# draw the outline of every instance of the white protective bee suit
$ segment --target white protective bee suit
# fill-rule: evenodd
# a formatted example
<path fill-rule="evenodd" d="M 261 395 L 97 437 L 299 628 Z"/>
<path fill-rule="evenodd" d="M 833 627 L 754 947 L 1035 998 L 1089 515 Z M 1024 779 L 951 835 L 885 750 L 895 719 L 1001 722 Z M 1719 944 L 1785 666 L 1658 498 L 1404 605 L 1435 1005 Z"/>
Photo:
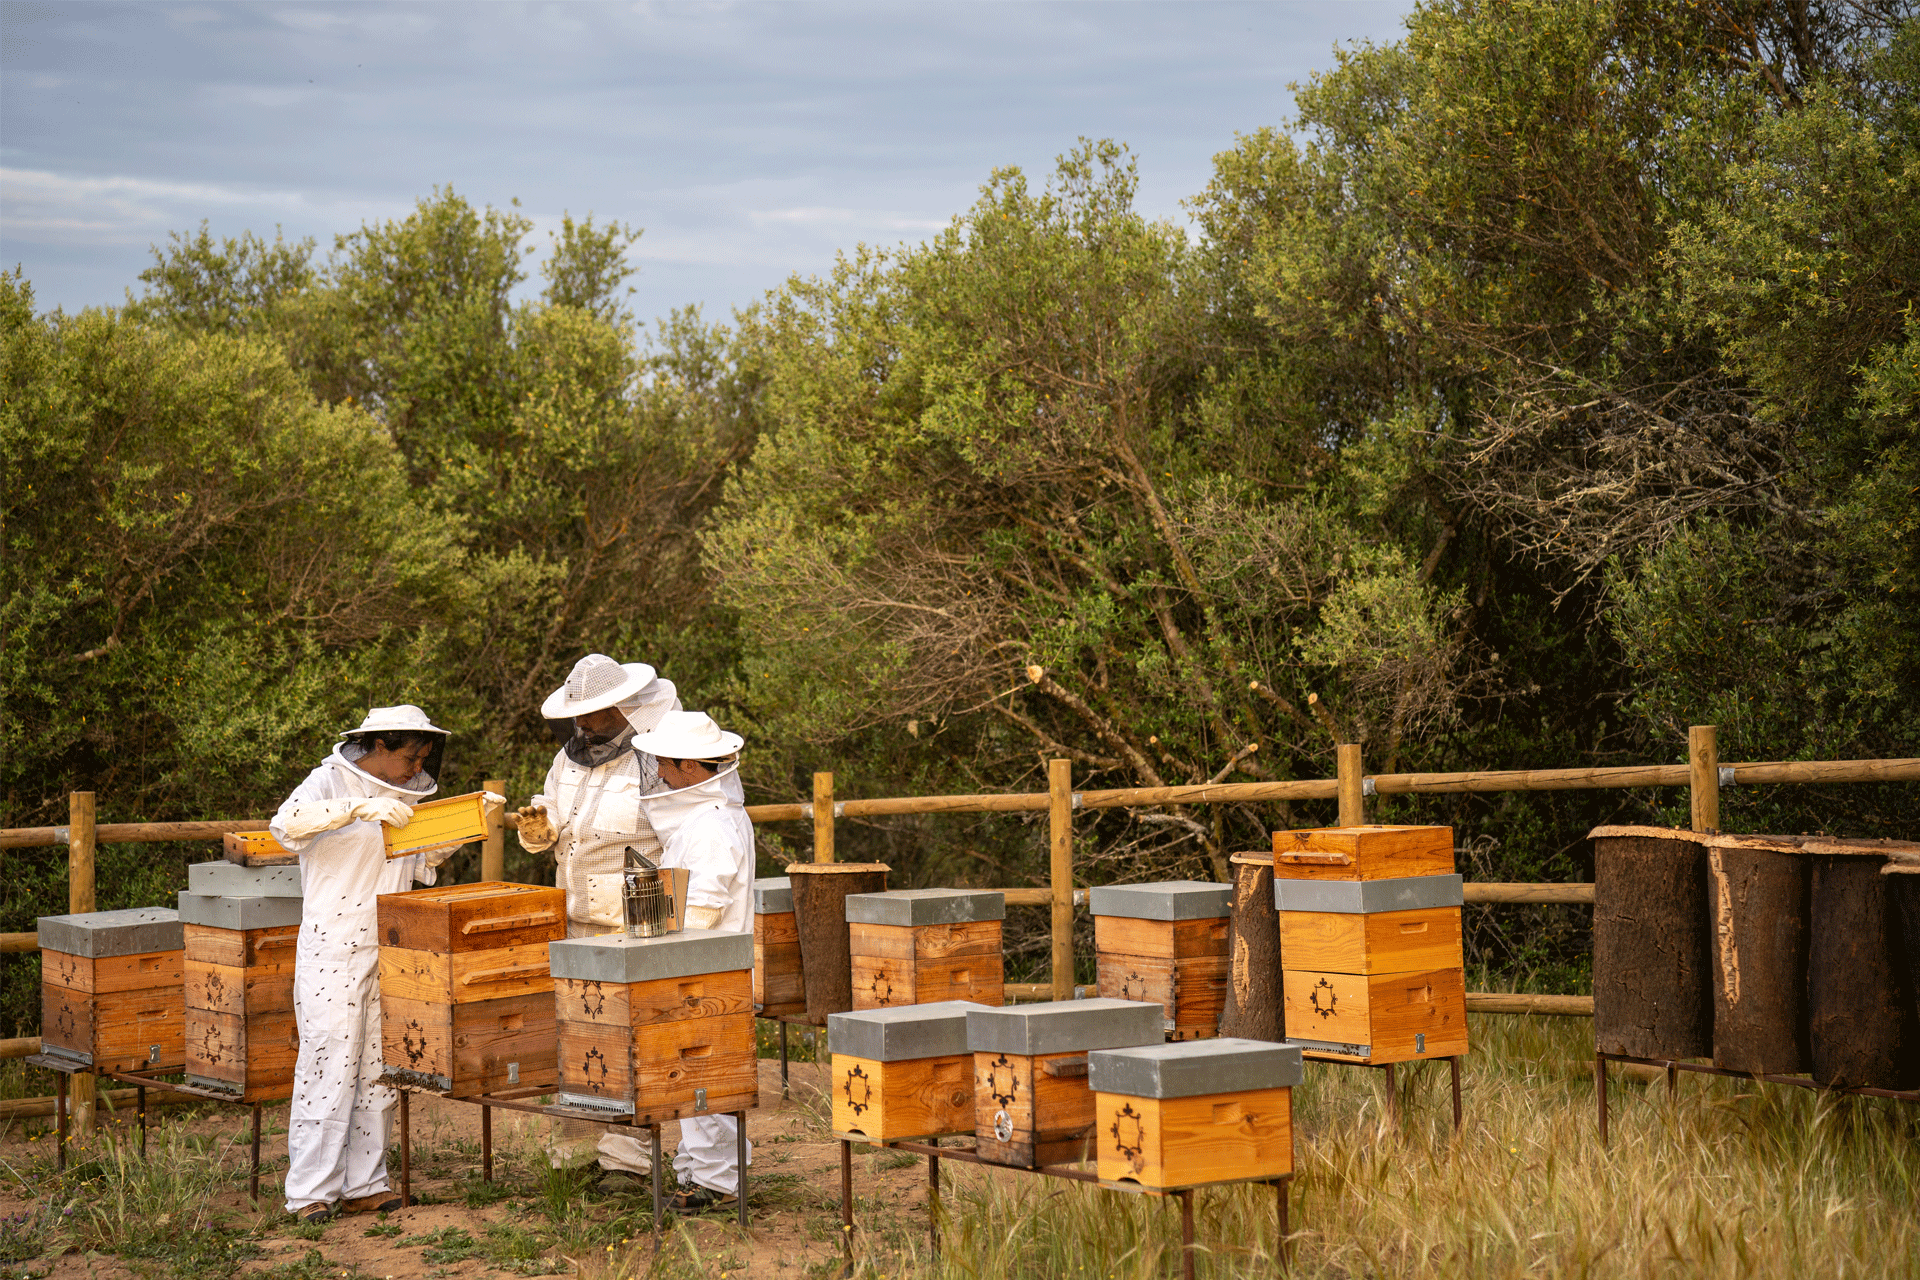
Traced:
<path fill-rule="evenodd" d="M 643 801 L 651 824 L 663 844 L 662 866 L 688 869 L 686 923 L 691 927 L 751 933 L 750 901 L 755 864 L 755 846 L 751 821 L 732 793 L 738 789 L 737 764 L 730 764 L 715 775 L 689 787 L 647 795 Z M 728 1195 L 738 1194 L 740 1175 L 737 1159 L 737 1122 L 729 1115 L 682 1119 L 680 1142 L 672 1163 L 678 1180 Z M 667 714 L 653 731 L 636 737 L 636 746 L 653 754 L 678 759 L 715 759 L 736 754 L 743 741 L 736 735 L 721 732 L 704 713 L 679 711 Z"/>
<path fill-rule="evenodd" d="M 383 1070 L 376 897 L 434 883 L 438 874 L 423 854 L 387 860 L 382 825 L 404 826 L 413 804 L 433 794 L 438 786 L 425 770 L 403 785 L 388 784 L 355 766 L 368 748 L 344 741 L 289 795 L 269 825 L 275 840 L 299 855 L 304 909 L 297 943 L 294 1000 L 299 1042 L 288 1130 L 287 1211 L 387 1192 L 386 1156 L 395 1092 L 376 1083 Z M 376 708 L 361 729 L 415 729 L 439 733 L 416 707 Z"/>

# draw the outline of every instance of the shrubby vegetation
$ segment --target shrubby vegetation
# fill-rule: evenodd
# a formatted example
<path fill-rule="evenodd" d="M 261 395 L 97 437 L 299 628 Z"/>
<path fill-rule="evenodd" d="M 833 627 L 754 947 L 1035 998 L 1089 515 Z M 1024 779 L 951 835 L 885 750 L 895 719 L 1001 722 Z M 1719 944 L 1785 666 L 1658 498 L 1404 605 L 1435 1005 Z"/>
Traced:
<path fill-rule="evenodd" d="M 1423 6 L 1398 44 L 1350 49 L 1297 94 L 1295 119 L 1245 134 L 1190 203 L 1192 231 L 1141 217 L 1125 147 L 1083 140 L 1045 177 L 999 170 L 945 232 L 920 245 L 851 249 L 825 277 L 795 279 L 725 325 L 689 310 L 642 329 L 623 302 L 633 228 L 567 220 L 524 301 L 528 220 L 436 190 L 409 217 L 340 236 L 332 247 L 176 234 L 121 310 L 36 314 L 30 281 L 4 280 L 5 613 L 0 823 L 59 822 L 71 788 L 96 789 L 105 821 L 265 812 L 369 703 L 416 700 L 457 731 L 454 786 L 503 775 L 525 795 L 552 751 L 535 707 L 585 650 L 648 660 L 751 739 L 745 777 L 756 798 L 798 798 L 812 768 L 834 768 L 843 795 L 1035 788 L 1045 759 L 1065 755 L 1089 787 L 1326 775 L 1336 740 L 1363 742 L 1370 771 L 1563 766 L 1681 759 L 1687 723 L 1718 723 L 1724 760 L 1920 755 L 1920 316 L 1920 26 L 1909 3 L 1451 3 Z M 1381 817 L 1457 823 L 1475 875 L 1521 880 L 1578 877 L 1591 823 L 1679 816 L 1677 795 L 1558 793 L 1381 802 Z M 1226 854 L 1332 812 L 1307 804 L 1108 813 L 1083 823 L 1079 862 L 1091 878 L 1224 874 Z M 842 838 L 918 882 L 1018 883 L 1045 868 L 1036 828 L 1009 818 L 852 826 Z M 1728 795 L 1729 827 L 1910 835 L 1894 794 L 1856 788 Z M 1545 909 L 1476 924 L 1481 964 L 1564 983 L 1585 949 L 1575 912 Z M 174 868 L 125 845 L 102 853 L 106 903 L 154 899 Z M 6 928 L 54 905 L 60 868 L 32 854 L 12 861 Z M 765 829 L 766 863 L 805 833 Z"/>

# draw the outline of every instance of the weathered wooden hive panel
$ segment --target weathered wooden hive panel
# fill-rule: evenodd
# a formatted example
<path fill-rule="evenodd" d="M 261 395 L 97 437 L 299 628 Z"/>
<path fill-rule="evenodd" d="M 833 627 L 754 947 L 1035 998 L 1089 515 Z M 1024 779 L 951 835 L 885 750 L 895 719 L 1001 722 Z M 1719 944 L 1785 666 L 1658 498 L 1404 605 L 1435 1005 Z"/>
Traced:
<path fill-rule="evenodd" d="M 830 1015 L 832 1126 L 836 1136 L 875 1143 L 974 1132 L 973 1055 L 968 1049 L 966 1011 L 978 1005 L 966 1001 L 939 1002 Z"/>
<path fill-rule="evenodd" d="M 992 1162 L 1028 1168 L 1089 1158 L 1095 1114 L 1093 1096 L 1087 1086 L 1087 1055 L 1092 1050 L 1164 1043 L 1163 1008 L 1154 1003 L 1097 998 L 998 1008 L 973 1007 L 967 1010 L 968 1047 L 973 1061 L 974 1129 L 979 1155 Z"/>
<path fill-rule="evenodd" d="M 1098 990 L 1103 998 L 1159 1003 L 1163 1008 L 1165 1037 L 1178 1040 L 1216 1036 L 1226 998 L 1233 886 L 1208 882 L 1176 881 L 1092 888 L 1089 907 L 1094 917 Z"/>
<path fill-rule="evenodd" d="M 553 1087 L 557 1079 L 553 985 L 548 966 L 548 943 L 565 937 L 564 890 L 550 887 L 489 882 L 423 889 L 378 898 L 383 1054 L 387 1079 L 461 1098 L 515 1088 Z"/>
<path fill-rule="evenodd" d="M 753 935 L 691 929 L 661 937 L 638 939 L 617 935 L 556 942 L 549 948 L 558 1049 L 558 1100 L 564 1105 L 633 1118 L 639 1124 L 758 1106 L 758 1071 L 752 996 Z"/>
<path fill-rule="evenodd" d="M 852 972 L 854 1009 L 861 1010 L 957 1000 L 997 1006 L 1003 1003 L 1004 971 L 1002 928 L 1005 912 L 1003 893 L 948 889 L 919 889 L 850 895 L 845 899 Z"/>
<path fill-rule="evenodd" d="M 102 1070 L 130 1070 L 155 1066 L 178 1067 L 184 1056 L 182 1004 L 183 970 L 182 926 L 174 909 L 138 908 L 40 918 L 37 925 L 42 964 L 42 1051 Z"/>
<path fill-rule="evenodd" d="M 790 877 L 756 879 L 753 890 L 754 911 L 753 1000 L 755 1011 L 768 1019 L 803 1015 L 806 1008 L 803 970 L 801 961 L 799 934 L 794 912 Z"/>
<path fill-rule="evenodd" d="M 252 870 L 228 864 L 205 864 L 218 872 L 190 871 L 190 884 L 219 892 L 188 890 L 179 895 L 179 913 L 184 926 L 186 1075 L 189 1083 L 249 1102 L 289 1098 L 299 1045 L 293 1006 L 296 954 L 302 907 L 297 868 L 281 867 Z M 232 890 L 261 889 L 270 893 L 242 894 Z"/>
<path fill-rule="evenodd" d="M 1166 1191 L 1227 1182 L 1276 1179 L 1293 1172 L 1292 1089 L 1301 1078 L 1301 1052 L 1298 1046 L 1233 1038 L 1097 1051 L 1088 1055 L 1088 1082 L 1095 1101 L 1096 1170 L 1101 1183 L 1123 1189 Z"/>

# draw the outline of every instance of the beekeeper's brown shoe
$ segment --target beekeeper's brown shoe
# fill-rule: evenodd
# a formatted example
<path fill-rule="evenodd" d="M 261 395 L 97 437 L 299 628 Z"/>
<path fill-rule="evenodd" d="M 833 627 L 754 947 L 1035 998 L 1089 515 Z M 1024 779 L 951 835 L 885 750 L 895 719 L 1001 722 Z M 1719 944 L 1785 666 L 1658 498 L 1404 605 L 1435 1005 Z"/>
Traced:
<path fill-rule="evenodd" d="M 354 1214 L 370 1212 L 391 1212 L 402 1208 L 402 1199 L 399 1194 L 391 1191 L 385 1191 L 362 1197 L 341 1201 L 338 1210 L 341 1214 Z"/>

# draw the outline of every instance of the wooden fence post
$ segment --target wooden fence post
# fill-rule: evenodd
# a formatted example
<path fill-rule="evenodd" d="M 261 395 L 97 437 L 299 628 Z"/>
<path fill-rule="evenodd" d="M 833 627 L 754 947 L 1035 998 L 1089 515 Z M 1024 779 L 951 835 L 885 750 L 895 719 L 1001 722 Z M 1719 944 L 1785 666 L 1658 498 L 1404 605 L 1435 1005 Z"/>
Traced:
<path fill-rule="evenodd" d="M 499 809 L 489 811 L 487 819 L 487 833 L 482 845 L 479 878 L 482 882 L 499 882 L 505 879 L 504 861 L 505 851 L 505 806 Z M 485 790 L 505 797 L 506 781 L 491 778 L 483 783 Z"/>
<path fill-rule="evenodd" d="M 1700 832 L 1718 832 L 1720 828 L 1719 801 L 1719 772 L 1716 725 L 1696 725 L 1690 727 L 1688 735 L 1689 769 L 1689 783 L 1691 803 L 1691 829 Z"/>
<path fill-rule="evenodd" d="M 70 794 L 69 853 L 69 912 L 74 915 L 96 911 L 96 813 L 94 793 L 77 791 Z M 90 1136 L 94 1133 L 96 1114 L 95 1076 L 88 1073 L 74 1073 L 71 1077 L 70 1105 L 76 1136 Z"/>
<path fill-rule="evenodd" d="M 1065 758 L 1049 761 L 1049 792 L 1052 998 L 1057 1001 L 1073 999 L 1074 993 L 1073 916 L 1073 844 L 1071 762 Z"/>
<path fill-rule="evenodd" d="M 1363 789 L 1363 771 L 1362 748 L 1359 744 L 1338 744 L 1337 749 L 1337 771 L 1338 825 L 1344 827 L 1360 826 L 1366 823 Z"/>
<path fill-rule="evenodd" d="M 814 787 L 812 813 L 814 828 L 814 862 L 819 863 L 835 862 L 834 831 L 833 773 L 829 772 L 817 772 L 813 775 Z"/>

